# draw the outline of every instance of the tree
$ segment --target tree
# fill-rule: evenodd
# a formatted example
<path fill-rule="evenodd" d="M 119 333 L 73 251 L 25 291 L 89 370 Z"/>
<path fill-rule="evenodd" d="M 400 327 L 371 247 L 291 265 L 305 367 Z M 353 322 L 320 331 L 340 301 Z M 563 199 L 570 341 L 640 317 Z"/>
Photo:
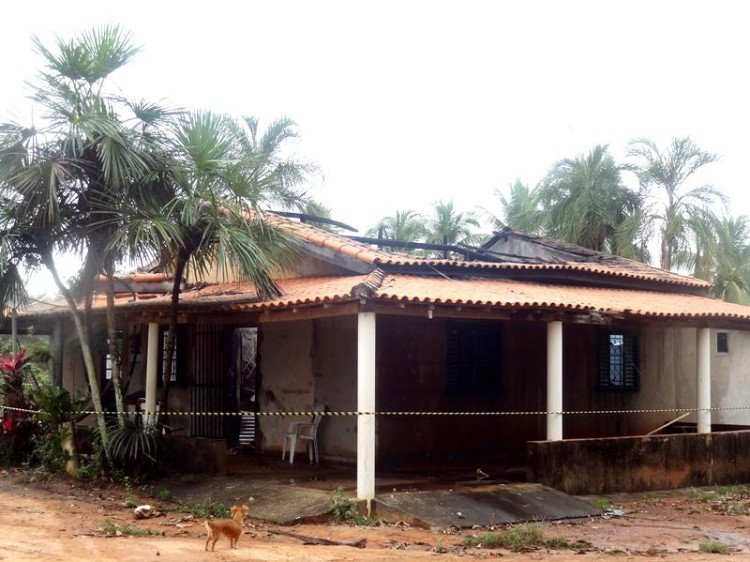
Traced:
<path fill-rule="evenodd" d="M 295 251 L 294 241 L 263 219 L 263 207 L 272 206 L 305 208 L 308 202 L 301 189 L 308 174 L 315 170 L 314 166 L 294 159 L 281 157 L 286 140 L 296 137 L 295 124 L 287 118 L 274 122 L 261 133 L 256 118 L 245 118 L 240 121 L 208 112 L 199 112 L 183 116 L 175 132 L 175 184 L 166 187 L 169 192 L 163 211 L 178 231 L 180 236 L 163 238 L 159 246 L 165 249 L 162 256 L 163 266 L 173 274 L 170 315 L 164 364 L 171 365 L 175 347 L 180 290 L 186 274 L 191 270 L 198 278 L 214 272 L 225 278 L 243 278 L 252 282 L 260 299 L 278 296 L 281 292 L 272 277 L 272 272 L 290 264 Z M 167 369 L 163 374 L 162 409 L 168 409 L 170 374 Z"/>
<path fill-rule="evenodd" d="M 702 215 L 702 210 L 718 202 L 724 202 L 725 198 L 719 191 L 707 184 L 690 187 L 688 183 L 697 172 L 718 159 L 717 155 L 700 149 L 689 137 L 674 138 L 666 150 L 662 150 L 651 140 L 644 138 L 638 138 L 631 141 L 628 152 L 629 156 L 635 161 L 637 173 L 643 190 L 651 199 L 654 210 L 650 222 L 660 235 L 660 264 L 663 269 L 671 270 L 675 264 L 675 255 L 690 252 L 691 235 L 701 235 L 696 229 L 702 228 L 696 220 Z M 659 193 L 653 193 L 654 187 Z"/>
<path fill-rule="evenodd" d="M 375 237 L 408 242 L 417 242 L 423 240 L 426 235 L 426 230 L 423 217 L 418 213 L 412 210 L 407 210 L 401 211 L 397 210 L 394 215 L 382 218 L 377 224 L 367 231 L 367 236 Z"/>
<path fill-rule="evenodd" d="M 563 159 L 553 165 L 539 187 L 539 198 L 543 211 L 545 232 L 552 237 L 598 251 L 607 251 L 618 254 L 625 252 L 632 253 L 632 247 L 639 247 L 637 239 L 629 239 L 629 235 L 636 236 L 639 231 L 636 224 L 640 207 L 639 195 L 626 188 L 622 183 L 621 172 L 628 169 L 616 163 L 609 154 L 607 145 L 597 145 L 593 150 L 574 159 Z"/>
<path fill-rule="evenodd" d="M 479 238 L 474 229 L 479 227 L 479 223 L 472 212 L 460 212 L 455 209 L 453 201 L 446 202 L 438 201 L 433 204 L 433 213 L 427 220 L 426 226 L 427 230 L 427 241 L 431 243 L 451 245 L 462 244 L 471 245 L 477 242 Z M 448 251 L 444 250 L 442 254 L 443 258 L 448 258 Z"/>
<path fill-rule="evenodd" d="M 102 27 L 68 41 L 58 40 L 54 50 L 49 50 L 36 39 L 35 43 L 46 64 L 31 98 L 45 110 L 41 128 L 25 128 L 14 123 L 0 126 L 0 231 L 3 237 L 4 264 L 9 275 L 21 264 L 34 268 L 43 265 L 49 270 L 70 311 L 80 343 L 91 396 L 104 449 L 109 459 L 108 432 L 102 410 L 99 386 L 91 346 L 90 308 L 96 277 L 104 271 L 111 280 L 115 262 L 123 255 L 112 243 L 124 220 L 118 213 L 131 198 L 133 190 L 142 189 L 153 175 L 151 137 L 146 134 L 142 111 L 146 107 L 129 104 L 108 90 L 108 78 L 137 54 L 130 35 L 115 27 Z M 70 291 L 58 274 L 54 256 L 67 252 L 79 255 L 83 265 L 78 274 L 77 294 Z M 114 314 L 111 282 L 108 293 L 109 345 L 114 359 Z M 114 379 L 118 411 L 123 409 L 118 370 Z M 79 308 L 77 296 L 84 301 L 83 311 Z"/>
<path fill-rule="evenodd" d="M 711 278 L 712 284 L 711 293 L 717 297 L 732 302 L 743 304 L 750 304 L 750 224 L 746 216 L 719 219 L 716 223 L 716 233 L 715 246 L 721 250 L 714 253 L 714 261 Z"/>
<path fill-rule="evenodd" d="M 509 184 L 509 198 L 501 190 L 496 188 L 495 193 L 501 205 L 502 215 L 498 217 L 490 215 L 490 220 L 495 230 L 501 230 L 505 227 L 531 234 L 539 234 L 542 228 L 542 214 L 539 208 L 539 201 L 537 191 L 522 183 L 520 179 L 516 179 L 515 183 Z"/>

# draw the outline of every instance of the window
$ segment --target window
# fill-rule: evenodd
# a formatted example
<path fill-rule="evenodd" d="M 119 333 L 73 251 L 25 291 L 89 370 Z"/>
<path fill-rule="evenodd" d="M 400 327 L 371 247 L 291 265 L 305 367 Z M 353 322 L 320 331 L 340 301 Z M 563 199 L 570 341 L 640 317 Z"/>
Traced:
<path fill-rule="evenodd" d="M 633 332 L 623 331 L 619 332 L 602 332 L 599 337 L 599 374 L 598 381 L 600 390 L 627 390 L 631 391 L 638 390 L 639 384 L 639 370 L 638 366 L 639 354 L 638 335 Z"/>
<path fill-rule="evenodd" d="M 171 365 L 167 365 L 167 354 L 168 336 L 169 332 L 168 328 L 163 328 L 160 332 L 160 339 L 161 341 L 159 359 L 160 370 L 158 378 L 160 385 L 165 373 L 169 373 L 170 377 L 170 382 L 177 382 L 178 378 L 178 364 L 177 360 L 180 347 L 180 330 L 178 326 L 175 336 L 174 349 L 171 362 Z"/>
<path fill-rule="evenodd" d="M 716 349 L 717 353 L 729 353 L 729 332 L 724 331 L 716 332 Z"/>
<path fill-rule="evenodd" d="M 448 391 L 452 393 L 477 392 L 499 389 L 501 379 L 501 329 L 499 324 L 490 322 L 449 321 L 447 328 L 447 371 L 448 379 L 447 383 Z"/>
<path fill-rule="evenodd" d="M 111 355 L 107 352 L 105 356 L 104 363 L 104 376 L 106 381 L 112 380 L 112 370 L 113 364 Z M 118 349 L 122 352 L 123 339 L 123 333 L 120 331 L 116 331 L 116 345 Z M 107 345 L 107 351 L 109 348 L 108 343 Z"/>

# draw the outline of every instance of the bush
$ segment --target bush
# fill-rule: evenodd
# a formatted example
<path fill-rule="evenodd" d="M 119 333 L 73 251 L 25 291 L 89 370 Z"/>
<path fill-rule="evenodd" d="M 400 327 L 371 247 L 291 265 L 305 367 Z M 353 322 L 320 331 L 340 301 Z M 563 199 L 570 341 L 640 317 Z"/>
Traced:
<path fill-rule="evenodd" d="M 374 523 L 370 518 L 359 514 L 357 506 L 358 502 L 345 494 L 343 487 L 337 487 L 332 494 L 329 502 L 330 512 L 333 517 L 334 523 L 341 524 L 370 525 Z"/>

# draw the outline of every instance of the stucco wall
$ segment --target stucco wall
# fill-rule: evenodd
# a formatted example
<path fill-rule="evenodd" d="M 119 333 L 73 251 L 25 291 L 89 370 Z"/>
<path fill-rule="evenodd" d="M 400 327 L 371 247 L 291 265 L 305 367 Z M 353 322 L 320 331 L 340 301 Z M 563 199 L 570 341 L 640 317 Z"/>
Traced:
<path fill-rule="evenodd" d="M 645 409 L 689 407 L 694 408 L 697 404 L 696 385 L 697 329 L 686 328 L 650 327 L 642 330 L 643 358 L 641 384 L 642 388 L 635 403 L 636 407 Z M 750 332 L 740 331 L 730 331 L 730 353 L 716 353 L 716 330 L 711 331 L 711 379 L 712 407 L 750 406 Z M 641 414 L 633 418 L 630 428 L 633 434 L 645 433 L 678 416 L 674 413 Z M 713 411 L 712 422 L 717 424 L 750 425 L 750 410 Z M 680 421 L 695 422 L 697 417 L 694 413 Z"/>
<path fill-rule="evenodd" d="M 271 323 L 263 325 L 259 358 L 260 362 L 261 384 L 259 399 L 259 410 L 264 411 L 310 411 L 314 404 L 314 380 L 312 370 L 312 321 L 302 321 Z M 266 450 L 281 450 L 289 422 L 300 418 L 261 416 L 259 420 L 259 429 L 262 436 L 261 449 Z"/>
<path fill-rule="evenodd" d="M 315 388 L 315 400 L 324 405 L 330 411 L 356 411 L 357 357 L 357 319 L 354 315 L 313 321 L 313 373 Z M 353 459 L 356 455 L 356 417 L 325 417 L 319 429 L 320 456 L 341 459 Z"/>

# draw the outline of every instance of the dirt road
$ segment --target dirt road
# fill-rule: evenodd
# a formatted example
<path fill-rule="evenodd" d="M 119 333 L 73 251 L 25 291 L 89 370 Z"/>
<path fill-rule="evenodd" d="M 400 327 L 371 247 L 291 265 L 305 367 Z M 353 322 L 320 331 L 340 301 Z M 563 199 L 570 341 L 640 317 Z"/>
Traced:
<path fill-rule="evenodd" d="M 590 545 L 580 550 L 537 548 L 521 553 L 500 550 L 464 548 L 464 536 L 486 532 L 482 530 L 458 533 L 447 530 L 421 530 L 399 525 L 360 527 L 324 525 L 303 525 L 291 528 L 282 528 L 250 522 L 237 550 L 230 550 L 224 538 L 218 543 L 216 553 L 203 552 L 205 536 L 202 521 L 186 519 L 172 512 L 144 521 L 133 521 L 132 510 L 124 505 L 124 496 L 134 491 L 116 487 L 102 490 L 86 488 L 72 481 L 58 479 L 47 482 L 29 481 L 29 473 L 4 473 L 0 478 L 0 560 L 19 561 L 97 560 L 102 561 L 173 561 L 186 562 L 210 560 L 305 561 L 352 561 L 488 559 L 502 556 L 503 560 L 533 560 L 548 559 L 558 562 L 606 559 L 630 560 L 653 556 L 676 561 L 721 559 L 720 555 L 699 553 L 699 545 L 707 543 L 722 544 L 733 550 L 732 560 L 750 560 L 750 522 L 749 495 L 745 490 L 689 492 L 611 499 L 625 511 L 625 516 L 543 524 L 545 537 L 560 537 L 571 541 L 585 541 Z M 310 546 L 288 536 L 273 534 L 279 530 L 342 541 L 366 539 L 367 547 L 362 549 L 345 546 Z M 108 536 L 104 531 L 129 527 L 154 536 Z"/>

